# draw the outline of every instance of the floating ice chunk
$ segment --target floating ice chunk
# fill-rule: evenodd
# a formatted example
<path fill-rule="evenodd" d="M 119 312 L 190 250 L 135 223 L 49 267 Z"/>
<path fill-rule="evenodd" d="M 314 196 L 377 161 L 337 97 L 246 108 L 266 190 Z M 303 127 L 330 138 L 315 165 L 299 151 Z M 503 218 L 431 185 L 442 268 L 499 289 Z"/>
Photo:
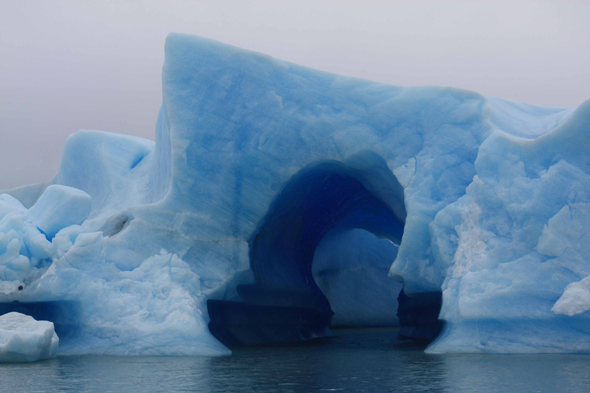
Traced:
<path fill-rule="evenodd" d="M 39 228 L 46 235 L 49 240 L 53 238 L 61 229 L 71 225 L 78 225 L 83 223 L 90 213 L 91 205 L 91 197 L 83 191 L 70 187 L 58 185 L 50 185 L 28 212 L 27 219 Z"/>
<path fill-rule="evenodd" d="M 54 323 L 46 321 L 36 321 L 33 317 L 14 312 L 0 316 L 0 362 L 28 362 L 52 358 L 56 356 L 59 343 L 59 339 L 54 330 Z"/>

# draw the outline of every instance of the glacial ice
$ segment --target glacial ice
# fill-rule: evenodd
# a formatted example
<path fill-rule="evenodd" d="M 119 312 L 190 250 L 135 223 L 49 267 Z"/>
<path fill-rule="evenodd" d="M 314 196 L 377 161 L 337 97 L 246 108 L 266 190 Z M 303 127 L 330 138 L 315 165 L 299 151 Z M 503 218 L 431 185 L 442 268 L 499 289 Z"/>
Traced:
<path fill-rule="evenodd" d="M 29 221 L 50 240 L 62 229 L 74 225 L 80 225 L 87 219 L 91 209 L 91 199 L 88 194 L 75 188 L 58 185 L 50 185 L 45 190 L 36 203 L 30 208 L 25 216 L 25 220 Z"/>
<path fill-rule="evenodd" d="M 156 142 L 98 131 L 80 131 L 68 137 L 58 173 L 48 183 L 21 187 L 0 196 L 0 313 L 16 311 L 53 322 L 61 340 L 59 354 L 223 355 L 230 352 L 210 333 L 207 303 L 244 311 L 236 329 L 252 328 L 247 309 L 273 322 L 272 312 L 312 308 L 336 324 L 366 326 L 397 324 L 394 313 L 401 284 L 408 299 L 426 299 L 442 292 L 442 332 L 426 351 L 506 353 L 590 351 L 590 101 L 575 108 L 550 108 L 519 103 L 457 89 L 437 87 L 397 87 L 320 72 L 198 37 L 172 34 L 167 38 L 163 78 L 163 102 L 156 126 Z M 312 323 L 299 332 L 308 338 L 323 334 L 322 325 Z M 280 339 L 299 333 L 293 329 Z"/>
<path fill-rule="evenodd" d="M 11 312 L 0 316 L 0 362 L 28 362 L 52 358 L 56 356 L 59 344 L 59 339 L 54 330 L 54 326 L 52 322 L 44 321 L 37 321 L 32 317 L 14 312 Z"/>
<path fill-rule="evenodd" d="M 322 239 L 315 252 L 312 267 L 313 278 L 330 302 L 331 307 L 335 314 L 332 320 L 332 326 L 359 327 L 374 327 L 399 326 L 397 315 L 398 304 L 397 300 L 403 285 L 399 282 L 388 276 L 389 269 L 397 254 L 397 246 L 387 240 L 380 240 L 369 232 L 361 229 L 331 232 Z"/>

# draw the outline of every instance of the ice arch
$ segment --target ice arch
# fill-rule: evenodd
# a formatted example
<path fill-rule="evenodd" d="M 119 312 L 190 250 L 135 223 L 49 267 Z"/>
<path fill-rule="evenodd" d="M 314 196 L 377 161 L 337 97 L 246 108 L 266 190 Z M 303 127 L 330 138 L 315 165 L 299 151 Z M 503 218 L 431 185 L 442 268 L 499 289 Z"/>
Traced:
<path fill-rule="evenodd" d="M 386 239 L 396 245 L 401 244 L 406 217 L 403 188 L 381 157 L 371 152 L 364 152 L 344 162 L 332 160 L 312 163 L 293 175 L 276 197 L 250 239 L 250 263 L 255 283 L 237 285 L 240 302 L 212 300 L 208 302 L 211 320 L 210 327 L 213 334 L 228 346 L 248 345 L 262 343 L 295 341 L 325 335 L 333 314 L 329 302 L 314 280 L 312 266 L 316 249 L 328 233 L 341 232 L 353 229 L 363 229 L 382 239 Z"/>
<path fill-rule="evenodd" d="M 304 169 L 290 181 L 276 199 L 258 231 L 251 241 L 250 261 L 257 283 L 272 286 L 303 287 L 321 293 L 313 279 L 311 266 L 316 248 L 329 231 L 337 228 L 344 229 L 359 228 L 364 229 L 381 238 L 386 238 L 399 246 L 402 237 L 405 215 L 395 213 L 391 207 L 372 193 L 363 183 L 367 184 L 366 180 L 338 162 L 325 162 Z M 391 174 L 390 180 L 392 188 L 397 186 L 395 177 Z"/>

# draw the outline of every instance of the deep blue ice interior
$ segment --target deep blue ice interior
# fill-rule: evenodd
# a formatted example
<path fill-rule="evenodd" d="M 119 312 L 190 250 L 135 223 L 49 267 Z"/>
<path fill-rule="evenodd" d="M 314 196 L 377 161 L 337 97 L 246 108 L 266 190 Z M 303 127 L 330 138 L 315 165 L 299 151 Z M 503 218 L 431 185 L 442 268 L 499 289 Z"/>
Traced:
<path fill-rule="evenodd" d="M 334 229 L 343 229 L 360 228 L 399 244 L 403 234 L 403 219 L 398 218 L 390 207 L 367 190 L 360 179 L 347 172 L 345 166 L 331 162 L 321 164 L 303 171 L 294 177 L 277 197 L 258 232 L 251 241 L 250 262 L 258 284 L 275 286 L 298 287 L 308 288 L 316 293 L 321 292 L 314 281 L 311 267 L 316 247 L 328 232 Z"/>
<path fill-rule="evenodd" d="M 323 162 L 304 169 L 294 176 L 277 196 L 250 243 L 250 261 L 256 283 L 236 287 L 241 301 L 230 301 L 208 300 L 208 309 L 211 320 L 209 327 L 213 334 L 228 347 L 235 347 L 262 344 L 292 342 L 330 335 L 328 330 L 333 313 L 329 302 L 315 282 L 312 273 L 312 265 L 316 248 L 329 232 L 359 228 L 399 245 L 402 238 L 405 217 L 398 217 L 391 207 L 368 190 L 367 180 L 340 162 Z"/>

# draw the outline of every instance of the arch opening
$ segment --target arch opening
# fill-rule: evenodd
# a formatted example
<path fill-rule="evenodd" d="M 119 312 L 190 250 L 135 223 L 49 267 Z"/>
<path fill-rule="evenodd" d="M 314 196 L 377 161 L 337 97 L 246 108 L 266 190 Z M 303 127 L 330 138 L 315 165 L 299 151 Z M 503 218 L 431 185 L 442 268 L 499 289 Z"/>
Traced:
<path fill-rule="evenodd" d="M 370 232 L 379 238 L 387 239 L 398 246 L 401 242 L 406 215 L 400 218 L 389 205 L 369 191 L 364 178 L 340 163 L 329 162 L 320 164 L 304 170 L 292 179 L 276 199 L 258 231 L 250 242 L 250 262 L 258 286 L 289 288 L 293 290 L 308 291 L 316 301 L 315 307 L 330 310 L 329 304 L 313 279 L 312 265 L 316 249 L 320 243 L 329 232 L 361 229 Z"/>
<path fill-rule="evenodd" d="M 387 267 L 382 269 L 383 279 L 392 282 L 395 302 L 401 285 L 387 277 L 388 268 L 394 260 L 403 235 L 406 216 L 402 187 L 382 158 L 373 153 L 364 153 L 345 162 L 329 161 L 309 165 L 293 176 L 277 196 L 250 240 L 250 264 L 254 279 L 254 283 L 237 285 L 238 301 L 209 300 L 210 330 L 225 346 L 232 347 L 293 342 L 331 335 L 329 330 L 334 314 L 329 300 L 315 280 L 322 277 L 322 269 L 316 269 L 314 278 L 314 258 L 319 257 L 315 264 L 321 266 L 321 250 L 326 249 L 339 252 L 342 260 L 345 256 L 343 247 L 329 243 L 331 239 L 352 235 L 358 245 L 362 243 L 379 247 L 380 251 L 392 254 Z M 391 310 L 394 320 L 396 310 Z M 323 243 L 329 246 L 318 247 Z"/>
<path fill-rule="evenodd" d="M 403 284 L 388 275 L 391 266 L 397 255 L 398 247 L 387 239 L 380 239 L 371 233 L 362 229 L 357 228 L 343 231 L 335 230 L 328 233 L 316 248 L 312 268 L 314 280 L 329 302 L 334 314 L 330 328 L 348 328 L 395 327 L 399 326 L 399 320 L 397 316 L 398 304 L 397 300 Z"/>

